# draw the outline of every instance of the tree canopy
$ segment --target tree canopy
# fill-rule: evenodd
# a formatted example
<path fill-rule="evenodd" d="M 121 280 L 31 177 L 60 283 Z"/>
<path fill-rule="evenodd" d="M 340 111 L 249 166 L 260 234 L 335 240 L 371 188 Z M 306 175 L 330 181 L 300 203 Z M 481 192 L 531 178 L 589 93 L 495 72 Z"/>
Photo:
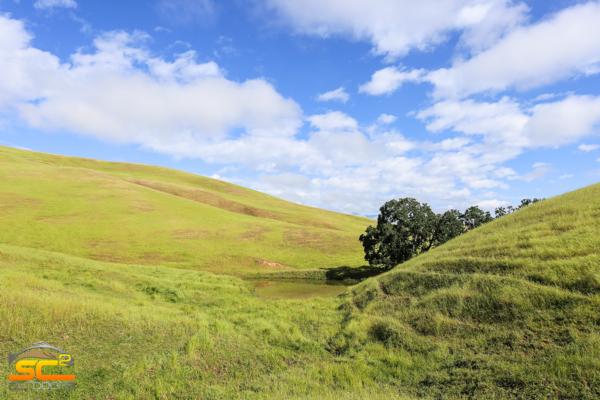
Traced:
<path fill-rule="evenodd" d="M 365 259 L 370 265 L 390 268 L 434 247 L 440 245 L 469 230 L 474 229 L 495 219 L 490 212 L 482 210 L 479 206 L 471 206 L 463 212 L 453 209 L 440 214 L 435 214 L 427 203 L 421 203 L 413 198 L 401 198 L 386 202 L 380 209 L 376 226 L 369 226 L 359 238 L 363 246 L 365 254 Z M 539 199 L 523 199 L 517 208 L 509 207 L 500 207 L 495 210 L 496 218 L 506 215 L 541 200 Z"/>

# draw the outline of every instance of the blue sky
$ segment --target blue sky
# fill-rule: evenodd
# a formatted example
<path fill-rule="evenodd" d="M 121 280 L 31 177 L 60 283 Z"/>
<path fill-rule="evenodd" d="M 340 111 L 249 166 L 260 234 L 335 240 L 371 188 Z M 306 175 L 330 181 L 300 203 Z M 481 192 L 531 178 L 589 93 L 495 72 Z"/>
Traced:
<path fill-rule="evenodd" d="M 0 144 L 62 154 L 164 165 L 241 184 L 297 202 L 345 212 L 370 215 L 388 198 L 411 196 L 430 203 L 438 210 L 478 204 L 488 209 L 507 204 L 517 204 L 522 197 L 548 197 L 599 181 L 600 173 L 600 2 L 594 1 L 431 0 L 416 2 L 405 0 L 255 0 L 251 1 L 175 0 L 124 1 L 46 0 L 0 0 Z"/>

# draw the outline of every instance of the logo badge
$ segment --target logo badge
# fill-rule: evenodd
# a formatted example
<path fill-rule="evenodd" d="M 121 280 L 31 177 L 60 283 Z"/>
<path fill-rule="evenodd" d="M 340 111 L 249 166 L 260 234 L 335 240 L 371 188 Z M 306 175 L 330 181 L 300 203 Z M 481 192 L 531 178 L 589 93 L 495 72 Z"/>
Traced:
<path fill-rule="evenodd" d="M 69 389 L 75 387 L 74 363 L 74 359 L 71 354 L 61 349 L 44 342 L 38 342 L 18 352 L 9 354 L 8 358 L 9 370 L 13 372 L 8 376 L 9 386 L 10 390 L 24 390 L 31 389 L 40 390 Z"/>

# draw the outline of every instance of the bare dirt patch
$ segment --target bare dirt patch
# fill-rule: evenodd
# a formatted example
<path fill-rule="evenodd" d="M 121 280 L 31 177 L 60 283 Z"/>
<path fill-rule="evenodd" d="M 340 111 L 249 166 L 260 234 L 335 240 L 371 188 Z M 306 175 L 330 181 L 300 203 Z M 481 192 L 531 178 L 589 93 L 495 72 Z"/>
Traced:
<path fill-rule="evenodd" d="M 280 263 L 272 261 L 265 260 L 263 259 L 258 259 L 260 260 L 256 260 L 256 263 L 261 266 L 270 269 L 285 269 L 288 268 L 284 265 Z"/>
<path fill-rule="evenodd" d="M 271 230 L 265 227 L 257 227 L 249 230 L 241 234 L 239 237 L 242 240 L 252 240 L 250 241 L 258 240 L 262 239 L 263 235 Z"/>
<path fill-rule="evenodd" d="M 82 215 L 79 214 L 67 214 L 63 215 L 44 215 L 36 217 L 35 220 L 42 222 L 54 224 L 62 224 L 77 223 Z"/>
<path fill-rule="evenodd" d="M 42 204 L 39 200 L 23 196 L 13 193 L 0 192 L 0 212 L 6 211 L 10 211 L 21 208 L 30 208 L 37 207 Z"/>
<path fill-rule="evenodd" d="M 172 238 L 180 240 L 198 240 L 207 238 L 211 236 L 211 232 L 206 230 L 190 229 L 179 229 L 172 232 Z"/>

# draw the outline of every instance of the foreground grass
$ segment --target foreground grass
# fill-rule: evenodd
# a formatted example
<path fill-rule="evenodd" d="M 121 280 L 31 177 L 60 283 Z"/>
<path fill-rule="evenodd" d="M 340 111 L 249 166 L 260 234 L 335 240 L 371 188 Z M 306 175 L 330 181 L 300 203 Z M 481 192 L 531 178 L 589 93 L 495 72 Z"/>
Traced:
<path fill-rule="evenodd" d="M 151 265 L 162 265 L 232 274 L 241 274 L 345 265 L 357 266 L 362 263 L 362 250 L 357 238 L 368 224 L 369 220 L 298 205 L 228 183 L 168 169 L 141 165 L 106 162 L 23 151 L 0 146 L 0 243 L 44 249 L 102 261 Z"/>
<path fill-rule="evenodd" d="M 387 398 L 399 396 L 397 388 L 377 385 L 377 371 L 360 361 L 333 355 L 327 349 L 327 340 L 336 334 L 340 321 L 337 298 L 314 298 L 310 302 L 288 300 L 264 301 L 253 294 L 251 285 L 237 278 L 163 267 L 131 266 L 98 262 L 32 249 L 0 245 L 0 354 L 7 354 L 37 341 L 46 341 L 68 350 L 76 359 L 77 388 L 72 392 L 50 394 L 56 398 L 107 399 L 316 398 Z M 26 395 L 6 391 L 6 386 L 0 384 L 0 398 L 31 398 Z M 5 363 L 1 363 L 0 374 L 8 375 Z"/>

